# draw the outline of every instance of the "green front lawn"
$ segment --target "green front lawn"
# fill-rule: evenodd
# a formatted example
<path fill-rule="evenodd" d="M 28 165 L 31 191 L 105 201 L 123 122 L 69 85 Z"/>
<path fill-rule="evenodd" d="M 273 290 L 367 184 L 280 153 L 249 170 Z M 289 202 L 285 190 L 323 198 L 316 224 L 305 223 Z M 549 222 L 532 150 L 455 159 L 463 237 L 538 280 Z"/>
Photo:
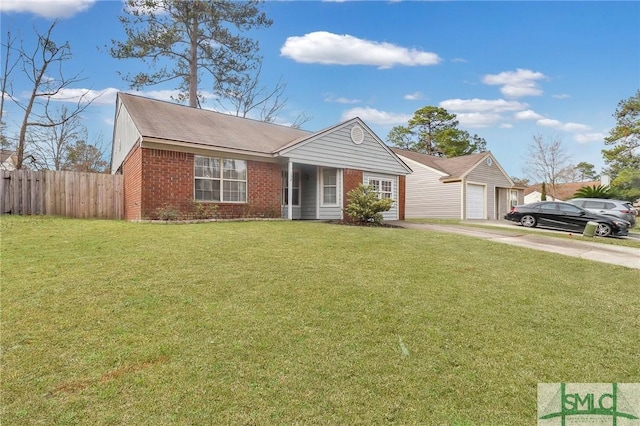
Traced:
<path fill-rule="evenodd" d="M 540 382 L 635 382 L 639 381 L 638 336 L 640 321 L 638 271 L 456 235 L 390 228 L 367 228 L 303 222 L 234 222 L 173 225 L 3 216 L 2 229 L 1 347 L 2 351 L 2 424 L 180 425 L 245 424 L 375 424 L 528 425 L 536 423 L 536 388 Z"/>

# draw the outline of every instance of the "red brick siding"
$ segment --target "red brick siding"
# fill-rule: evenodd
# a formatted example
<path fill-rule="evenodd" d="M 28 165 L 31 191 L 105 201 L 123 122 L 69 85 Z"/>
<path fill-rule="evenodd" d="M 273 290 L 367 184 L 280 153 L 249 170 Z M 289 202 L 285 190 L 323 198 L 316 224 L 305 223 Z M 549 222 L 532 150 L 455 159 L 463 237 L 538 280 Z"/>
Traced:
<path fill-rule="evenodd" d="M 363 170 L 345 169 L 344 168 L 343 179 L 344 208 L 348 207 L 348 192 L 358 187 L 359 184 L 363 184 Z M 345 213 L 345 219 L 348 220 L 351 219 Z"/>
<path fill-rule="evenodd" d="M 279 164 L 254 161 L 248 161 L 247 165 L 248 169 L 248 203 L 253 214 L 262 217 L 281 217 L 282 189 L 282 168 Z"/>
<path fill-rule="evenodd" d="M 143 149 L 142 162 L 143 171 L 142 178 L 142 219 L 158 219 L 159 209 L 175 209 L 179 212 L 181 218 L 192 206 L 194 186 L 194 154 L 154 149 Z"/>
<path fill-rule="evenodd" d="M 125 220 L 139 220 L 141 217 L 141 208 L 142 202 L 141 198 L 142 188 L 142 149 L 136 146 L 125 160 L 122 167 L 124 192 L 124 216 Z"/>
<path fill-rule="evenodd" d="M 398 179 L 398 220 L 405 220 L 405 201 L 406 191 L 406 176 L 399 176 Z"/>
<path fill-rule="evenodd" d="M 137 148 L 127 160 L 123 168 L 125 179 L 125 216 L 126 220 L 158 219 L 161 212 L 174 211 L 178 214 L 178 219 L 189 219 L 202 217 L 202 212 L 197 212 L 198 208 L 209 209 L 216 205 L 214 215 L 207 214 L 206 217 L 227 218 L 254 217 L 280 217 L 281 189 L 281 165 L 247 160 L 248 198 L 247 203 L 194 203 L 194 155 L 189 153 L 143 148 Z"/>

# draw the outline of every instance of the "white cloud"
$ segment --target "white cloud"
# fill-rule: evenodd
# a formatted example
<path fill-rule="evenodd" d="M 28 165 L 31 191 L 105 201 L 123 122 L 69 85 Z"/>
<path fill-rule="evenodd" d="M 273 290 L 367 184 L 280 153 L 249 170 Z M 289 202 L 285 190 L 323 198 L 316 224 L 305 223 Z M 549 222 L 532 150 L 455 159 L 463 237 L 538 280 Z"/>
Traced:
<path fill-rule="evenodd" d="M 518 120 L 538 120 L 543 118 L 543 116 L 537 113 L 532 110 L 528 109 L 529 110 L 520 111 L 514 114 L 514 118 Z"/>
<path fill-rule="evenodd" d="M 171 102 L 174 102 L 180 92 L 177 90 L 162 90 L 140 91 L 124 91 L 114 88 L 108 88 L 101 90 L 79 88 L 75 89 L 65 88 L 52 97 L 52 101 L 75 103 L 86 103 L 93 100 L 92 105 L 101 106 L 105 105 L 114 106 L 116 98 L 118 92 L 124 92 L 149 98 Z M 205 101 L 215 99 L 216 95 L 210 92 L 205 91 L 201 91 L 200 94 Z"/>
<path fill-rule="evenodd" d="M 0 10 L 4 13 L 31 13 L 46 18 L 69 18 L 88 9 L 94 4 L 96 0 L 2 0 L 0 3 Z"/>
<path fill-rule="evenodd" d="M 178 96 L 180 92 L 177 90 L 151 90 L 153 91 L 135 92 L 129 92 L 129 93 L 151 98 L 158 100 L 168 101 L 172 102 L 172 99 Z"/>
<path fill-rule="evenodd" d="M 456 118 L 462 126 L 472 128 L 479 128 L 488 127 L 495 124 L 503 119 L 501 115 L 496 113 L 480 112 L 474 112 L 472 113 L 462 113 L 456 114 Z"/>
<path fill-rule="evenodd" d="M 590 127 L 586 125 L 577 123 L 563 123 L 557 120 L 553 119 L 544 118 L 542 119 L 538 119 L 536 123 L 541 126 L 574 133 L 590 131 Z"/>
<path fill-rule="evenodd" d="M 581 133 L 574 135 L 574 139 L 580 144 L 584 144 L 594 142 L 599 142 L 603 141 L 606 135 L 602 133 Z"/>
<path fill-rule="evenodd" d="M 347 104 L 351 104 L 360 103 L 361 101 L 362 100 L 356 99 L 351 99 L 344 97 L 337 97 L 333 95 L 326 95 L 324 99 L 325 102 L 334 103 Z"/>
<path fill-rule="evenodd" d="M 501 86 L 500 91 L 506 96 L 512 98 L 527 96 L 538 96 L 543 93 L 538 85 L 537 80 L 542 80 L 547 78 L 542 73 L 524 69 L 518 69 L 515 71 L 508 71 L 497 74 L 489 74 L 484 76 L 482 80 L 484 84 Z"/>
<path fill-rule="evenodd" d="M 413 93 L 405 95 L 404 98 L 406 100 L 414 101 L 415 100 L 420 100 L 424 98 L 423 94 L 419 91 Z"/>
<path fill-rule="evenodd" d="M 92 105 L 114 105 L 116 96 L 118 89 L 112 88 L 108 88 L 100 91 L 91 89 L 77 88 L 78 89 L 68 88 L 64 88 L 55 95 L 50 98 L 54 101 L 76 103 L 80 102 L 82 104 L 92 101 Z"/>
<path fill-rule="evenodd" d="M 570 98 L 570 95 L 566 94 L 555 94 L 557 95 L 552 95 L 553 98 L 560 99 L 565 99 Z"/>
<path fill-rule="evenodd" d="M 400 114 L 381 111 L 368 107 L 356 107 L 343 112 L 341 121 L 344 121 L 355 117 L 359 117 L 365 122 L 383 126 L 393 126 L 406 124 L 412 116 L 408 114 Z"/>
<path fill-rule="evenodd" d="M 451 99 L 440 102 L 439 106 L 451 112 L 478 112 L 489 111 L 493 112 L 516 111 L 521 110 L 527 107 L 527 103 L 522 103 L 515 101 L 509 101 L 502 99 L 492 100 L 488 100 L 473 98 L 475 99 Z"/>
<path fill-rule="evenodd" d="M 280 50 L 281 56 L 292 58 L 295 62 L 346 65 L 370 65 L 382 68 L 390 68 L 397 65 L 412 66 L 425 66 L 437 64 L 442 60 L 437 54 L 398 46 L 390 43 L 365 40 L 349 35 L 340 35 L 323 31 L 319 31 L 300 36 L 289 36 Z"/>

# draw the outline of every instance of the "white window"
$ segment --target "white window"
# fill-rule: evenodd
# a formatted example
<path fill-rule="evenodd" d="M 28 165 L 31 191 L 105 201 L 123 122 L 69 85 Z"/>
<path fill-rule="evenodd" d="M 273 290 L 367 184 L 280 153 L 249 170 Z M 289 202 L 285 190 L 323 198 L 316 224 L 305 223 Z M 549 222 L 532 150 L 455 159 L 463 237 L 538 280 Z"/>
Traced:
<path fill-rule="evenodd" d="M 202 201 L 231 202 L 246 202 L 247 196 L 247 166 L 245 160 L 215 158 L 209 157 L 195 156 L 195 177 L 194 192 L 195 200 Z"/>
<path fill-rule="evenodd" d="M 379 198 L 386 199 L 392 199 L 392 187 L 393 189 L 392 181 L 387 179 L 369 178 L 369 185 L 373 187 L 378 194 Z"/>
<path fill-rule="evenodd" d="M 518 203 L 518 192 L 515 190 L 510 190 L 510 207 L 513 207 L 517 205 Z"/>
<path fill-rule="evenodd" d="M 293 174 L 292 197 L 292 206 L 300 206 L 300 172 L 296 170 Z M 283 205 L 288 205 L 288 172 L 283 170 L 282 175 L 282 186 L 283 190 L 282 201 Z"/>
<path fill-rule="evenodd" d="M 322 169 L 322 205 L 338 205 L 338 197 L 337 174 L 337 169 Z"/>

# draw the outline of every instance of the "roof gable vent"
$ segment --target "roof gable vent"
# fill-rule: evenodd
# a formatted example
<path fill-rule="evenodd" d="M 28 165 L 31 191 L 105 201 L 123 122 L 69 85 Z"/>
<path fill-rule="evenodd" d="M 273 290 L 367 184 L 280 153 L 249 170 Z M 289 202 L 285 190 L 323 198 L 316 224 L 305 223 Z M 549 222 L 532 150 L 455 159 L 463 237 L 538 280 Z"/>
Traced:
<path fill-rule="evenodd" d="M 358 125 L 354 125 L 351 129 L 350 135 L 353 142 L 353 143 L 357 144 L 361 144 L 364 140 L 364 133 L 363 129 L 359 126 Z"/>

